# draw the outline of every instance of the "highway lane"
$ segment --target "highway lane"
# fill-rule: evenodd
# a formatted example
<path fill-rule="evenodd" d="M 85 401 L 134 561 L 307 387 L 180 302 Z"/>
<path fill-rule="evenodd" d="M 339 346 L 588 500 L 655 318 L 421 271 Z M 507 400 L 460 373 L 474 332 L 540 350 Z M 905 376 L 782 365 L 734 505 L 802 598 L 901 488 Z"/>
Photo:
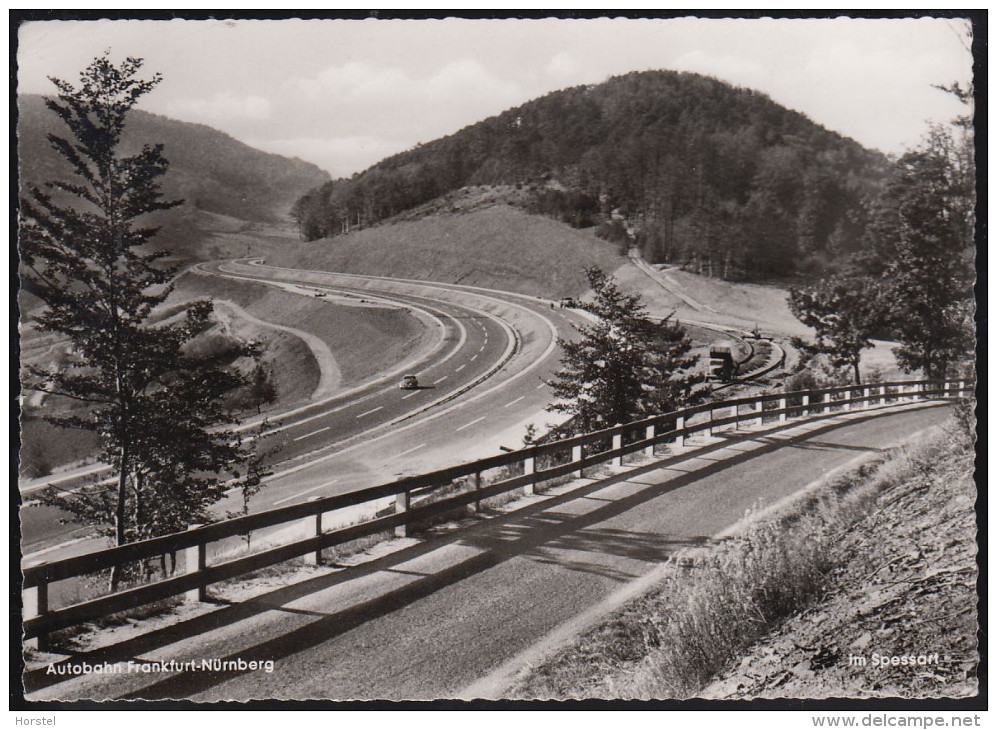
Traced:
<path fill-rule="evenodd" d="M 438 285 L 406 285 L 408 293 L 400 293 L 394 283 L 375 292 L 376 281 L 363 288 L 325 286 L 310 280 L 308 286 L 369 296 L 373 293 L 410 305 L 431 308 L 435 314 L 452 318 L 467 331 L 461 348 L 441 358 L 439 350 L 433 352 L 438 361 L 417 372 L 426 387 L 417 391 L 399 391 L 396 381 L 361 390 L 342 402 L 327 403 L 320 409 L 303 410 L 266 441 L 283 442 L 275 474 L 249 507 L 253 512 L 318 496 L 349 491 L 496 452 L 502 441 L 518 446 L 524 426 L 524 414 L 537 414 L 549 399 L 540 377 L 550 377 L 558 361 L 553 337 L 579 315 L 557 310 L 557 323 L 539 322 L 540 313 L 547 319 L 550 306 L 510 295 L 506 310 L 461 291 L 456 298 L 462 305 L 430 297 L 439 293 Z M 31 559 L 53 560 L 93 549 L 93 544 L 82 542 L 79 527 L 58 525 L 58 514 L 50 508 L 35 507 L 22 511 L 23 552 Z M 421 412 L 427 405 L 452 396 L 483 377 L 509 349 L 509 325 L 502 326 L 501 316 L 513 322 L 521 341 L 518 353 L 489 379 L 452 401 Z M 232 271 L 218 267 L 219 274 L 268 279 L 259 269 Z M 238 494 L 217 505 L 220 514 L 240 508 Z M 483 302 L 499 314 L 481 310 Z M 297 281 L 295 271 L 288 278 Z"/>
<path fill-rule="evenodd" d="M 344 439 L 360 431 L 350 421 L 360 413 L 348 411 L 364 407 L 371 399 L 380 398 L 381 402 L 365 409 L 376 412 L 385 406 L 384 398 L 394 396 L 401 374 L 411 372 L 420 372 L 427 368 L 441 370 L 446 362 L 454 358 L 477 361 L 479 366 L 498 359 L 503 343 L 508 347 L 513 334 L 497 320 L 470 309 L 447 303 L 437 306 L 422 297 L 395 295 L 378 298 L 365 291 L 350 292 L 369 299 L 390 302 L 396 306 L 410 308 L 425 315 L 439 326 L 439 335 L 432 347 L 385 373 L 383 364 L 377 363 L 372 367 L 375 377 L 329 398 L 269 416 L 271 441 L 281 446 L 280 457 L 286 460 L 307 450 L 307 443 L 296 446 L 299 437 L 308 435 L 319 429 L 330 432 L 321 443 L 329 443 L 342 433 Z M 48 479 L 40 479 L 22 486 L 21 493 L 27 496 L 52 484 L 65 489 L 73 488 L 74 479 L 71 473 Z M 447 384 L 439 386 L 443 395 L 457 390 L 476 376 L 473 368 L 464 375 L 452 377 Z M 217 265 L 199 265 L 199 272 L 236 279 L 266 281 L 262 276 L 234 276 L 227 274 Z M 376 425 L 405 410 L 402 403 L 375 418 L 367 419 L 365 425 Z M 238 430 L 245 431 L 255 427 L 262 419 L 252 418 Z M 81 470 L 80 484 L 93 474 L 95 467 Z M 312 287 L 316 291 L 337 291 L 326 287 Z M 332 422 L 323 418 L 338 414 Z M 438 384 L 425 386 L 435 390 Z M 487 352 L 484 347 L 492 342 Z"/>
<path fill-rule="evenodd" d="M 741 519 L 746 511 L 777 503 L 830 471 L 891 446 L 945 420 L 951 408 L 921 406 L 868 414 L 842 414 L 827 420 L 746 434 L 730 434 L 705 451 L 692 453 L 553 496 L 532 498 L 523 508 L 456 533 L 427 539 L 359 568 L 319 574 L 301 584 L 285 587 L 168 630 L 160 638 L 139 639 L 77 659 L 114 661 L 134 657 L 199 661 L 203 658 L 275 660 L 274 672 L 236 671 L 78 678 L 49 687 L 42 669 L 26 680 L 33 699 L 188 698 L 197 701 L 267 699 L 422 699 L 486 695 L 502 689 L 488 680 L 523 659 L 553 631 L 633 583 L 681 548 L 699 545 Z"/>

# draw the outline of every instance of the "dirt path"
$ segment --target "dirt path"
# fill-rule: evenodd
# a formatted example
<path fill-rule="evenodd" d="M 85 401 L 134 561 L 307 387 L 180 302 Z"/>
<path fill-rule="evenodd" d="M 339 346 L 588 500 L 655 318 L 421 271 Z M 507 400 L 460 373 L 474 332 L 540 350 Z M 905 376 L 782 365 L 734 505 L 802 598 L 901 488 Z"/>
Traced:
<path fill-rule="evenodd" d="M 216 314 L 223 318 L 222 310 L 228 310 L 229 316 L 250 322 L 261 327 L 288 333 L 300 339 L 308 346 L 320 370 L 319 382 L 312 394 L 312 399 L 319 399 L 330 396 L 338 390 L 342 379 L 340 369 L 332 352 L 326 343 L 316 336 L 302 330 L 265 321 L 254 316 L 233 301 L 222 299 L 214 299 Z M 224 323 L 230 326 L 238 326 L 231 319 Z"/>

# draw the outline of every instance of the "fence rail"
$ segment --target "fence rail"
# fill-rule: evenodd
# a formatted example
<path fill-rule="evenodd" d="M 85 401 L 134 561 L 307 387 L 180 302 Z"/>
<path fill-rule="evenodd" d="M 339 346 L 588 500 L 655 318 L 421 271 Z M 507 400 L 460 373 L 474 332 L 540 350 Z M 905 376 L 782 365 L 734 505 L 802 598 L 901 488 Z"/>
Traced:
<path fill-rule="evenodd" d="M 532 445 L 515 451 L 368 488 L 192 528 L 188 530 L 50 562 L 37 563 L 23 567 L 24 637 L 44 641 L 49 633 L 117 612 L 182 594 L 193 600 L 205 600 L 207 586 L 302 556 L 321 563 L 322 550 L 390 530 L 403 536 L 411 525 L 481 501 L 521 488 L 530 494 L 539 482 L 571 475 L 582 476 L 585 469 L 609 462 L 620 466 L 624 456 L 639 451 L 652 455 L 654 446 L 674 441 L 683 446 L 687 437 L 732 425 L 736 429 L 747 420 L 755 423 L 820 418 L 837 413 L 911 401 L 958 400 L 974 392 L 974 386 L 963 381 L 914 380 L 838 387 L 746 397 L 704 404 L 549 443 Z M 184 553 L 184 573 L 59 608 L 49 608 L 48 585 L 163 555 L 175 556 Z M 301 523 L 305 538 L 209 566 L 206 546 L 228 538 L 244 536 L 262 528 Z M 343 508 L 372 503 L 394 497 L 394 511 L 355 525 L 323 529 L 323 515 Z M 431 502 L 439 489 L 465 477 L 473 477 L 472 489 Z M 489 485 L 482 485 L 482 473 L 504 467 L 515 467 L 520 473 Z M 585 448 L 610 444 L 609 448 L 585 455 Z M 554 465 L 536 469 L 545 459 Z"/>

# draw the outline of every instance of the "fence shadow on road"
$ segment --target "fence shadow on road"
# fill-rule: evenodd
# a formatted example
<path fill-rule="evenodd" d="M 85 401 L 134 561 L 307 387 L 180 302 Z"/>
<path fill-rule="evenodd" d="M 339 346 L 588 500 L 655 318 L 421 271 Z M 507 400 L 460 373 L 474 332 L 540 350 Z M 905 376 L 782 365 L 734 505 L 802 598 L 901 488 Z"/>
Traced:
<path fill-rule="evenodd" d="M 752 432 L 723 432 L 718 442 L 687 453 L 659 458 L 640 466 L 602 478 L 519 509 L 485 519 L 468 528 L 428 539 L 383 557 L 335 572 L 319 575 L 240 602 L 231 602 L 211 612 L 97 650 L 75 653 L 62 663 L 96 663 L 134 660 L 147 652 L 215 630 L 271 610 L 313 616 L 317 619 L 220 659 L 224 660 L 281 660 L 341 635 L 373 620 L 380 619 L 440 590 L 522 555 L 558 563 L 551 550 L 567 548 L 588 551 L 606 550 L 647 561 L 659 561 L 678 548 L 708 540 L 708 536 L 678 541 L 659 536 L 594 527 L 601 523 L 667 493 L 789 445 L 797 445 L 845 426 L 887 417 L 895 412 L 872 412 L 833 422 L 780 441 L 764 437 L 786 429 L 784 424 Z M 386 571 L 447 545 L 479 547 L 482 551 L 462 561 L 362 603 L 331 613 L 291 608 L 285 605 L 311 594 L 382 571 Z M 761 440 L 763 445 L 711 463 L 662 483 L 637 482 L 638 489 L 610 501 L 579 515 L 556 508 L 618 483 L 725 448 L 745 440 Z M 209 689 L 250 671 L 234 670 L 214 673 L 186 672 L 163 678 L 118 699 L 178 699 Z M 31 693 L 70 679 L 47 673 L 44 667 L 24 674 L 25 693 Z M 597 571 L 605 567 L 580 562 L 564 564 L 570 570 Z M 617 570 L 599 574 L 620 581 L 635 578 Z M 911 410 L 944 407 L 948 404 L 927 404 Z"/>

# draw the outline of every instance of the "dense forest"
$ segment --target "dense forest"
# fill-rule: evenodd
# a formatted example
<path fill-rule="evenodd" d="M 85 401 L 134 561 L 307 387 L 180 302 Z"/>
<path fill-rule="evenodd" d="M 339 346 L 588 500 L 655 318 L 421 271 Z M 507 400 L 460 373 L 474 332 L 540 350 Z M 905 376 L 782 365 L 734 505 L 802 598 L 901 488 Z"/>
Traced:
<path fill-rule="evenodd" d="M 294 203 L 305 191 L 328 180 L 328 174 L 314 165 L 300 160 L 260 151 L 208 126 L 183 122 L 135 109 L 131 111 L 121 142 L 124 152 L 134 152 L 140 140 L 157 140 L 171 165 L 162 185 L 167 199 L 184 199 L 187 210 L 181 212 L 189 217 L 191 209 L 247 221 L 270 222 L 283 220 Z M 63 133 L 59 121 L 45 106 L 44 97 L 37 95 L 23 95 L 18 98 L 18 150 L 20 183 L 39 185 L 49 180 L 63 178 L 71 172 L 65 161 L 52 150 L 46 135 L 54 132 Z"/>
<path fill-rule="evenodd" d="M 576 227 L 598 226 L 600 234 L 623 245 L 636 244 L 650 262 L 679 262 L 703 273 L 731 279 L 825 270 L 860 248 L 867 223 L 862 202 L 881 187 L 887 160 L 777 104 L 763 94 L 696 74 L 659 71 L 627 74 L 597 85 L 557 91 L 440 139 L 386 159 L 351 178 L 327 182 L 304 195 L 292 209 L 305 241 L 331 237 L 382 221 L 460 187 L 471 185 L 516 185 L 527 192 L 525 205 L 529 211 L 552 216 Z"/>

